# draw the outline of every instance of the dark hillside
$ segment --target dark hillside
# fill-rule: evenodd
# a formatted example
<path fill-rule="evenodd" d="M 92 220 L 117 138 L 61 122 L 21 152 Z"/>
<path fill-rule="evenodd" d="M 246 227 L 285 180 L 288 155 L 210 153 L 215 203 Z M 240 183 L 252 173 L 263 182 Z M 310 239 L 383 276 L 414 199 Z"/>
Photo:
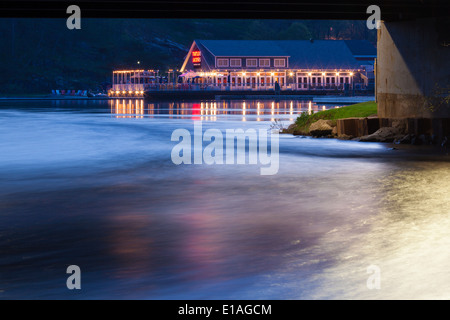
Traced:
<path fill-rule="evenodd" d="M 112 69 L 137 67 L 137 61 L 141 61 L 140 68 L 161 70 L 163 72 L 170 68 L 179 68 L 193 39 L 368 39 L 375 43 L 376 33 L 365 28 L 365 21 L 303 21 L 281 20 L 186 20 L 169 19 L 165 20 L 117 19 L 81 19 L 82 30 L 67 30 L 65 19 L 0 19 L 0 38 L 2 45 L 0 52 L 0 94 L 49 93 L 51 89 L 97 89 L 102 82 L 109 82 Z"/>

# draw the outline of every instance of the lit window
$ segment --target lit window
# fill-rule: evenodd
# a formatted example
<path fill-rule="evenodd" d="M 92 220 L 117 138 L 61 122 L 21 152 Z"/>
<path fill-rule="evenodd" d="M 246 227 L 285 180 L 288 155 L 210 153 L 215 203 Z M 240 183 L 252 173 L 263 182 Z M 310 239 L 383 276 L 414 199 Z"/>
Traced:
<path fill-rule="evenodd" d="M 277 67 L 285 67 L 285 59 L 274 59 L 274 66 Z"/>
<path fill-rule="evenodd" d="M 229 62 L 228 59 L 217 59 L 217 66 L 220 67 L 227 67 L 229 66 Z"/>
<path fill-rule="evenodd" d="M 230 67 L 241 67 L 241 59 L 230 59 Z"/>
<path fill-rule="evenodd" d="M 259 59 L 259 66 L 262 67 L 270 67 L 270 59 Z"/>
<path fill-rule="evenodd" d="M 257 59 L 246 59 L 246 66 L 249 67 L 257 67 Z"/>

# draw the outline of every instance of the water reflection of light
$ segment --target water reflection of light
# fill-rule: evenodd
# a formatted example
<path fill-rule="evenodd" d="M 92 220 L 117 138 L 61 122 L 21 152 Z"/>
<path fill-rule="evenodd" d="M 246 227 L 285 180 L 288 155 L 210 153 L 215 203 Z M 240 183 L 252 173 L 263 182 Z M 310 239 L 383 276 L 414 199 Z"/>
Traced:
<path fill-rule="evenodd" d="M 143 118 L 144 110 L 144 101 L 141 99 L 137 100 L 133 100 L 117 99 L 111 104 L 114 106 L 114 111 L 112 111 L 116 114 L 116 118 L 133 118 L 131 117 L 139 118 Z"/>
<path fill-rule="evenodd" d="M 345 248 L 334 259 L 339 262 L 325 271 L 326 277 L 323 282 L 333 281 L 333 289 L 329 286 L 323 287 L 317 297 L 325 296 L 329 298 L 354 299 L 450 299 L 450 292 L 447 287 L 450 282 L 450 233 L 450 216 L 449 212 L 450 200 L 448 193 L 450 189 L 450 171 L 446 162 L 416 162 L 407 169 L 402 169 L 379 180 L 379 190 L 373 192 L 373 198 L 378 201 L 374 203 L 376 210 L 373 216 L 362 218 L 359 224 L 352 226 L 363 230 L 360 235 L 354 236 L 354 240 L 339 238 L 346 236 L 337 231 L 327 241 L 329 246 L 346 242 Z M 368 290 L 366 286 L 368 275 L 366 270 L 369 265 L 379 266 L 381 273 L 381 290 Z M 348 291 L 343 294 L 344 288 L 354 288 Z"/>
<path fill-rule="evenodd" d="M 170 118 L 179 118 L 185 116 L 192 116 L 192 119 L 201 119 L 209 121 L 216 121 L 221 119 L 220 116 L 233 115 L 239 115 L 243 121 L 268 121 L 275 118 L 280 120 L 291 121 L 295 119 L 294 115 L 303 111 L 307 103 L 309 114 L 319 110 L 326 110 L 326 106 L 319 106 L 310 101 L 306 102 L 291 100 L 271 101 L 263 102 L 259 101 L 241 100 L 217 101 L 187 102 L 148 102 L 143 99 L 135 99 L 124 98 L 111 100 L 107 102 L 111 107 L 111 112 L 118 118 L 153 118 L 152 114 Z M 269 118 L 264 116 L 272 116 Z"/>

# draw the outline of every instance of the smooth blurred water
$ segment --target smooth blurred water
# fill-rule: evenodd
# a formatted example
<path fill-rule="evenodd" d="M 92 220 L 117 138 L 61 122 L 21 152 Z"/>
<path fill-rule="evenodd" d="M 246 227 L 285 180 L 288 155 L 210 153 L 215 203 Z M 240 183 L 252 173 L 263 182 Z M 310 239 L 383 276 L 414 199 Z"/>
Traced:
<path fill-rule="evenodd" d="M 171 141 L 171 133 L 180 127 L 192 131 L 194 122 L 202 121 L 203 129 L 257 128 L 269 129 L 274 119 L 288 125 L 300 112 L 320 111 L 324 107 L 297 101 L 219 101 L 191 103 L 150 103 L 139 100 L 95 101 L 50 101 L 0 102 L 0 298 L 63 299 L 353 299 L 450 299 L 450 197 L 450 157 L 429 150 L 396 146 L 397 150 L 386 144 L 280 136 L 280 167 L 277 175 L 261 177 L 259 165 L 174 165 L 169 157 L 176 142 Z M 70 265 L 79 265 L 82 273 L 82 290 L 72 292 L 66 288 L 66 268 Z M 368 268 L 372 264 L 381 269 L 381 289 L 367 289 Z"/>

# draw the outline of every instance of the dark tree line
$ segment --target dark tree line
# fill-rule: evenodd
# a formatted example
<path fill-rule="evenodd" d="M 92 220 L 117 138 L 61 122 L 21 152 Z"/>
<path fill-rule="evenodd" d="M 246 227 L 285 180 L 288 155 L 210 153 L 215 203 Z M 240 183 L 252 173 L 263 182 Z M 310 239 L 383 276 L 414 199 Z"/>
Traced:
<path fill-rule="evenodd" d="M 123 19 L 82 19 L 82 30 L 67 30 L 65 19 L 0 19 L 0 38 L 2 45 L 0 52 L 1 93 L 47 93 L 52 89 L 96 89 L 100 83 L 109 81 L 112 70 L 118 68 L 135 68 L 137 61 L 141 62 L 140 67 L 144 68 L 164 70 L 179 67 L 193 39 L 367 39 L 375 43 L 376 39 L 376 32 L 367 30 L 364 21 L 289 20 L 209 20 L 169 19 L 165 20 Z"/>

